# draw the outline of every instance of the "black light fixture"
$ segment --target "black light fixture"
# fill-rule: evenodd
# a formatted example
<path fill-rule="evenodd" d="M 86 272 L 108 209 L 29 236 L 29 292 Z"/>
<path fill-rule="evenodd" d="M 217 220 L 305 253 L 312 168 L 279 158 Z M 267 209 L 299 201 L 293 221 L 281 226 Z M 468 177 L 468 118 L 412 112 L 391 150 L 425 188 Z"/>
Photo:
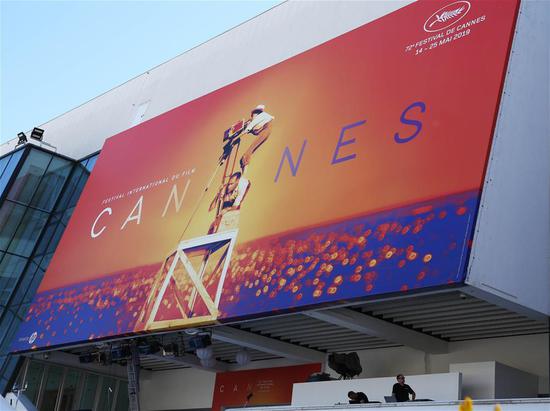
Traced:
<path fill-rule="evenodd" d="M 37 127 L 35 127 L 32 131 L 30 137 L 38 141 L 42 141 L 43 138 L 44 130 Z"/>
<path fill-rule="evenodd" d="M 198 334 L 189 339 L 188 343 L 189 347 L 192 351 L 196 351 L 198 349 L 202 349 L 207 347 L 211 345 L 212 344 L 211 339 L 209 334 Z"/>
<path fill-rule="evenodd" d="M 24 132 L 20 132 L 16 135 L 18 136 L 18 141 L 16 145 L 16 147 L 20 145 L 26 144 L 28 140 L 26 135 Z"/>
<path fill-rule="evenodd" d="M 358 355 L 355 351 L 350 353 L 331 353 L 328 358 L 328 363 L 329 367 L 335 371 L 340 375 L 342 379 L 350 379 L 362 373 L 362 369 Z"/>

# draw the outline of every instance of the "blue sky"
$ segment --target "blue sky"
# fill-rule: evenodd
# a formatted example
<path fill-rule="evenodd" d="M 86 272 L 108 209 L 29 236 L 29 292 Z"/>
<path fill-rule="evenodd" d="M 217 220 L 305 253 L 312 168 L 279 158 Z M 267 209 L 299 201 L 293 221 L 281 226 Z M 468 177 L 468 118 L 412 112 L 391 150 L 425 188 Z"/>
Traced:
<path fill-rule="evenodd" d="M 144 72 L 221 33 L 269 9 L 282 1 L 10 1 L 0 0 L 0 51 L 1 55 L 0 100 L 0 143 L 16 137 L 17 132 L 29 130 Z"/>

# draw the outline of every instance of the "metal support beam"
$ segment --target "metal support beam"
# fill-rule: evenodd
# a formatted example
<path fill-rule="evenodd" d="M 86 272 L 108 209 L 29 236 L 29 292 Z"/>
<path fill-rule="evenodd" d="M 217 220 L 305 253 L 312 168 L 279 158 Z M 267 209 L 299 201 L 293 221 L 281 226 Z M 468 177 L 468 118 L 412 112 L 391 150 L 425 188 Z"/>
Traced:
<path fill-rule="evenodd" d="M 128 379 L 128 386 L 129 408 L 130 411 L 140 411 L 139 391 L 140 391 L 139 373 L 140 369 L 140 360 L 138 351 L 137 346 L 135 340 L 131 340 L 131 358 L 127 365 Z M 99 398 L 96 398 L 96 403 L 98 402 Z"/>
<path fill-rule="evenodd" d="M 322 352 L 282 341 L 257 334 L 232 327 L 225 326 L 223 327 L 216 327 L 212 329 L 212 339 L 249 348 L 282 357 L 302 363 L 320 363 L 324 365 L 326 354 Z"/>
<path fill-rule="evenodd" d="M 346 308 L 304 312 L 304 314 L 316 319 L 371 336 L 379 337 L 389 341 L 407 346 L 429 353 L 437 354 L 448 353 L 448 342 L 399 325 L 383 320 Z"/>
<path fill-rule="evenodd" d="M 145 359 L 149 359 L 163 362 L 180 366 L 188 366 L 199 369 L 212 372 L 220 372 L 229 370 L 230 367 L 228 365 L 221 362 L 217 361 L 210 367 L 206 367 L 201 364 L 200 359 L 193 355 L 188 354 L 182 357 L 163 356 L 159 354 L 150 354 L 140 356 Z"/>

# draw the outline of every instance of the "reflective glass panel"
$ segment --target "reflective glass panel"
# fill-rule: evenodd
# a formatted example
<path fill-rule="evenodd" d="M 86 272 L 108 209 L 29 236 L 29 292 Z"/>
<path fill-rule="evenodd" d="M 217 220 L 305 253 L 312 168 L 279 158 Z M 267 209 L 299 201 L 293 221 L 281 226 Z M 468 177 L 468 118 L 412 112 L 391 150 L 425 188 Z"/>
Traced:
<path fill-rule="evenodd" d="M 3 192 L 11 177 L 21 157 L 23 150 L 19 150 L 11 155 L 9 161 L 0 178 L 0 194 Z"/>
<path fill-rule="evenodd" d="M 27 292 L 26 293 L 23 299 L 23 304 L 27 304 L 31 302 L 43 278 L 45 271 L 41 268 L 39 268 L 36 272 L 34 277 L 31 282 Z"/>
<path fill-rule="evenodd" d="M 128 388 L 128 384 L 124 381 L 120 381 L 119 383 L 119 387 L 117 395 L 115 411 L 128 411 L 129 407 Z"/>
<path fill-rule="evenodd" d="M 0 158 L 0 178 L 12 156 L 11 155 L 7 155 L 7 156 Z"/>
<path fill-rule="evenodd" d="M 8 251 L 9 252 L 27 257 L 31 254 L 37 241 L 39 238 L 43 228 L 47 222 L 48 214 L 45 212 L 37 210 L 28 207 L 16 232 L 12 241 L 9 246 Z"/>
<path fill-rule="evenodd" d="M 27 314 L 30 307 L 30 302 L 28 303 L 22 304 L 19 308 L 17 316 L 18 320 L 20 317 L 20 319 L 24 318 Z"/>
<path fill-rule="evenodd" d="M 7 309 L 4 314 L 1 318 L 0 323 L 0 347 L 4 346 L 5 342 L 7 339 L 8 331 L 9 331 L 12 324 L 12 322 L 15 316 L 13 312 L 9 309 Z"/>
<path fill-rule="evenodd" d="M 75 404 L 76 398 L 76 394 L 79 380 L 81 377 L 81 373 L 76 370 L 68 370 L 64 380 L 62 397 L 61 398 L 59 411 L 70 411 L 77 408 L 77 404 Z"/>
<path fill-rule="evenodd" d="M 49 223 L 46 227 L 43 235 L 35 250 L 35 255 L 39 255 L 43 254 L 46 250 L 47 245 L 49 244 L 54 233 L 57 224 L 53 224 Z"/>
<path fill-rule="evenodd" d="M 63 369 L 61 367 L 53 366 L 49 366 L 47 376 L 45 387 L 43 391 L 40 409 L 42 411 L 55 411 L 55 407 L 63 373 Z"/>
<path fill-rule="evenodd" d="M 86 410 L 90 410 L 93 408 L 99 377 L 93 374 L 87 374 L 82 392 L 79 409 Z"/>
<path fill-rule="evenodd" d="M 20 202 L 20 203 L 29 204 L 52 157 L 52 155 L 38 150 L 31 150 L 19 172 L 16 179 L 9 190 L 8 199 Z"/>
<path fill-rule="evenodd" d="M 64 224 L 58 224 L 54 233 L 54 234 L 48 244 L 47 250 L 46 248 L 47 253 L 53 253 L 55 250 L 59 242 L 66 227 Z"/>
<path fill-rule="evenodd" d="M 5 254 L 0 263 L 0 305 L 5 305 L 14 288 L 27 260 L 23 258 L 9 254 Z"/>
<path fill-rule="evenodd" d="M 15 381 L 14 386 L 14 387 L 19 388 L 21 388 L 23 385 L 23 381 L 25 369 L 25 364 L 23 364 L 23 366 L 19 368 L 18 374 Z M 31 361 L 28 359 L 24 360 L 27 361 Z"/>
<path fill-rule="evenodd" d="M 21 321 L 20 317 L 14 316 L 13 320 L 9 327 L 8 331 L 0 347 L 0 353 L 4 354 L 8 354 L 11 344 L 15 337 L 15 334 L 18 329 L 19 325 Z M 17 359 L 17 357 L 13 357 L 11 358 Z"/>
<path fill-rule="evenodd" d="M 69 206 L 69 201 L 73 195 L 76 188 L 80 179 L 85 171 L 85 168 L 78 164 L 77 164 L 69 180 L 64 189 L 59 202 L 55 210 L 63 210 Z"/>
<path fill-rule="evenodd" d="M 96 156 L 91 157 L 87 160 L 86 161 L 85 166 L 87 170 L 91 172 L 94 167 L 96 162 L 99 155 L 94 155 Z"/>
<path fill-rule="evenodd" d="M 62 222 L 66 228 L 70 219 L 71 218 L 74 211 L 74 207 L 70 207 L 72 208 L 68 208 L 63 214 L 61 223 Z"/>
<path fill-rule="evenodd" d="M 21 303 L 25 294 L 26 294 L 33 279 L 36 271 L 38 267 L 34 262 L 30 262 L 27 267 L 25 271 L 22 275 L 21 281 L 15 292 L 15 294 L 12 298 L 11 305 L 12 307 Z"/>
<path fill-rule="evenodd" d="M 116 379 L 108 377 L 103 377 L 101 386 L 100 399 L 98 407 L 99 410 L 111 410 L 116 386 Z"/>
<path fill-rule="evenodd" d="M 28 368 L 25 382 L 22 388 L 26 389 L 23 393 L 32 403 L 36 405 L 38 392 L 39 392 L 40 385 L 44 368 L 43 364 L 32 362 L 30 362 Z"/>
<path fill-rule="evenodd" d="M 79 180 L 73 193 L 67 205 L 67 207 L 75 207 L 79 199 L 83 189 L 87 181 L 89 176 L 88 172 L 84 172 L 82 176 Z"/>
<path fill-rule="evenodd" d="M 25 211 L 25 207 L 9 201 L 4 201 L 4 203 L 0 209 L 0 250 L 6 250 L 14 235 L 23 217 Z"/>
<path fill-rule="evenodd" d="M 67 160 L 56 157 L 55 156 L 51 161 L 46 172 L 42 178 L 38 187 L 32 199 L 30 205 L 45 210 L 50 211 L 52 210 L 59 195 L 64 185 L 68 175 L 73 165 Z"/>
<path fill-rule="evenodd" d="M 3 375 L 4 377 L 13 375 L 19 362 L 19 358 L 10 356 L 6 358 L 8 359 L 4 365 L 3 371 L 4 371 Z M 12 388 L 12 386 L 10 387 L 5 386 L 7 385 L 8 381 L 6 381 L 3 390 L 7 388 Z"/>

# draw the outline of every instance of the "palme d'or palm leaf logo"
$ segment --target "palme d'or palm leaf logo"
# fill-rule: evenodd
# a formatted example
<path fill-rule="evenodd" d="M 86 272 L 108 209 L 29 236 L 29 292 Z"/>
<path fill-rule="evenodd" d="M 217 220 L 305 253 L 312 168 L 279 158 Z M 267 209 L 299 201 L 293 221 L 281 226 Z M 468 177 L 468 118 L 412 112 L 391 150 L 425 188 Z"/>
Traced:
<path fill-rule="evenodd" d="M 442 13 L 439 15 L 436 14 L 436 18 L 429 26 L 430 29 L 434 24 L 439 23 L 443 23 L 462 14 L 462 13 L 466 7 L 465 6 L 461 6 L 461 7 L 454 10 L 446 11 Z"/>

